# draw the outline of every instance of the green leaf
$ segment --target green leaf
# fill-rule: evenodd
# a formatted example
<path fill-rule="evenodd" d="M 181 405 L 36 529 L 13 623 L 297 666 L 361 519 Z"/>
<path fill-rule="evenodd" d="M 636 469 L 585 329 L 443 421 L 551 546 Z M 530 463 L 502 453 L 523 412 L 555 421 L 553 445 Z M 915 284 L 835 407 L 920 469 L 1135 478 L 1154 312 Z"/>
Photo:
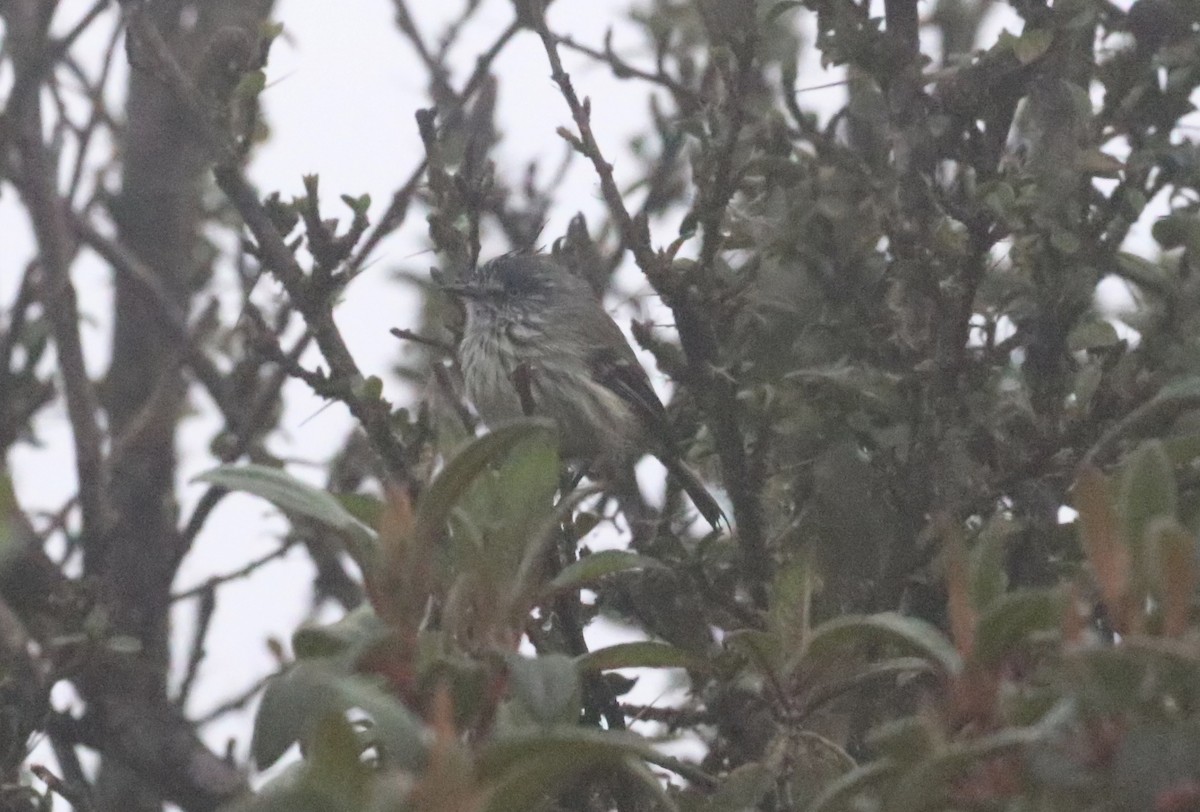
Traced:
<path fill-rule="evenodd" d="M 921 716 L 911 716 L 889 721 L 869 732 L 866 742 L 871 751 L 895 760 L 896 763 L 909 764 L 921 760 L 938 749 L 941 738 L 940 732 L 935 729 L 929 719 Z"/>
<path fill-rule="evenodd" d="M 568 724 L 577 720 L 580 707 L 580 683 L 574 660 L 566 655 L 552 654 L 529 659 L 515 654 L 506 658 L 509 671 L 509 680 L 515 695 L 533 720 L 543 725 Z"/>
<path fill-rule="evenodd" d="M 614 769 L 624 769 L 627 759 L 636 759 L 674 770 L 675 760 L 660 753 L 645 740 L 631 734 L 571 726 L 541 730 L 534 733 L 504 736 L 494 739 L 484 747 L 477 761 L 478 778 L 494 787 L 487 808 L 491 812 L 524 812 L 537 806 L 536 801 L 561 790 L 581 776 Z M 659 801 L 664 808 L 673 808 L 669 800 L 660 794 Z"/>
<path fill-rule="evenodd" d="M 277 21 L 263 21 L 259 27 L 260 38 L 267 41 L 273 40 L 282 34 L 285 28 L 284 23 Z"/>
<path fill-rule="evenodd" d="M 1002 181 L 994 181 L 980 186 L 979 194 L 982 201 L 992 212 L 1001 217 L 1007 216 L 1016 205 L 1017 199 L 1015 189 L 1009 184 Z"/>
<path fill-rule="evenodd" d="M 478 481 L 474 491 L 487 493 L 482 502 L 471 500 L 468 508 L 477 510 L 474 518 L 487 528 L 487 539 L 477 563 L 485 569 L 489 577 L 511 582 L 516 578 L 526 551 L 532 546 L 539 549 L 552 528 L 547 526 L 547 519 L 554 517 L 553 527 L 560 525 L 555 513 L 554 495 L 559 486 L 560 468 L 555 438 L 544 431 L 528 436 L 508 451 L 499 469 L 484 480 Z"/>
<path fill-rule="evenodd" d="M 1056 228 L 1050 232 L 1050 242 L 1053 247 L 1062 254 L 1070 256 L 1077 254 L 1082 249 L 1082 244 L 1078 236 L 1073 232 L 1063 229 Z"/>
<path fill-rule="evenodd" d="M 354 392 L 355 396 L 362 400 L 375 401 L 379 400 L 382 396 L 383 386 L 382 380 L 377 376 L 372 375 L 360 381 L 354 388 Z"/>
<path fill-rule="evenodd" d="M 774 677 L 783 670 L 782 644 L 774 634 L 756 629 L 738 629 L 726 635 L 725 640 L 726 647 L 744 656 L 762 673 Z"/>
<path fill-rule="evenodd" d="M 539 419 L 525 419 L 501 426 L 489 433 L 470 442 L 451 460 L 430 485 L 420 500 L 416 518 L 415 533 L 418 543 L 427 544 L 436 539 L 443 529 L 451 512 L 465 492 L 489 467 L 505 457 L 512 448 L 523 441 L 540 436 L 554 436 L 555 428 L 552 422 Z"/>
<path fill-rule="evenodd" d="M 1030 590 L 1004 594 L 980 618 L 977 626 L 975 644 L 972 654 L 981 664 L 990 666 L 999 664 L 1020 644 L 1036 633 L 1060 629 L 1067 602 L 1065 597 L 1060 591 L 1040 590 Z"/>
<path fill-rule="evenodd" d="M 769 9 L 764 19 L 764 25 L 770 25 L 787 11 L 801 7 L 805 4 L 800 0 L 781 0 Z"/>
<path fill-rule="evenodd" d="M 563 568 L 559 573 L 547 586 L 547 592 L 555 594 L 590 586 L 606 577 L 615 573 L 666 567 L 656 559 L 625 551 L 615 550 L 605 550 L 583 556 L 577 561 Z"/>
<path fill-rule="evenodd" d="M 1008 586 L 1008 577 L 1006 569 L 1006 561 L 1010 540 L 1022 531 L 1023 525 L 1020 521 L 998 514 L 991 517 L 980 531 L 970 551 L 969 568 L 970 587 L 972 606 L 984 611 L 991 603 L 1004 594 Z"/>
<path fill-rule="evenodd" d="M 19 511 L 11 479 L 7 474 L 0 474 L 0 573 L 4 572 L 8 563 L 19 554 L 19 529 L 24 521 Z"/>
<path fill-rule="evenodd" d="M 323 490 L 297 480 L 282 469 L 253 464 L 233 466 L 221 466 L 197 476 L 192 481 L 205 482 L 231 490 L 249 493 L 269 501 L 284 512 L 309 518 L 344 534 L 352 543 L 350 550 L 361 566 L 373 554 L 377 539 L 375 532 L 353 516 L 334 496 Z"/>
<path fill-rule="evenodd" d="M 293 744 L 302 739 L 316 719 L 302 719 L 297 709 L 320 699 L 320 704 L 327 705 L 327 690 L 298 681 L 292 671 L 275 677 L 268 683 L 256 714 L 251 747 L 252 756 L 259 769 L 264 769 L 275 763 Z"/>
<path fill-rule="evenodd" d="M 1160 265 L 1135 254 L 1127 252 L 1119 252 L 1115 258 L 1123 276 L 1142 286 L 1155 291 L 1163 289 L 1169 283 L 1169 278 Z"/>
<path fill-rule="evenodd" d="M 1191 375 L 1179 378 L 1167 383 L 1156 394 L 1153 400 L 1176 399 L 1185 399 L 1200 398 L 1200 376 Z"/>
<path fill-rule="evenodd" d="M 1175 248 L 1200 244 L 1200 216 L 1176 212 L 1159 219 L 1153 225 L 1151 231 L 1153 237 L 1163 249 L 1168 250 Z"/>
<path fill-rule="evenodd" d="M 1114 346 L 1121 342 L 1117 332 L 1111 323 L 1102 319 L 1098 319 L 1090 321 L 1085 321 L 1075 327 L 1068 336 L 1068 348 L 1072 351 L 1089 350 Z"/>
<path fill-rule="evenodd" d="M 1035 61 L 1046 53 L 1053 41 L 1053 32 L 1046 29 L 1032 29 L 1024 32 L 1013 43 L 1013 51 L 1019 62 L 1023 65 L 1027 65 Z"/>
<path fill-rule="evenodd" d="M 1174 465 L 1179 466 L 1185 466 L 1192 465 L 1200 456 L 1200 431 L 1193 432 L 1162 438 L 1164 449 Z"/>
<path fill-rule="evenodd" d="M 580 671 L 600 671 L 621 668 L 681 668 L 693 670 L 706 670 L 709 665 L 704 659 L 667 643 L 652 641 L 637 641 L 609 646 L 579 656 L 574 662 Z"/>
<path fill-rule="evenodd" d="M 722 782 L 715 793 L 708 798 L 700 808 L 701 812 L 744 812 L 757 809 L 763 797 L 773 786 L 778 777 L 772 768 L 760 762 L 754 762 L 740 766 L 729 773 Z"/>
<path fill-rule="evenodd" d="M 397 700 L 383 691 L 376 683 L 364 677 L 346 673 L 323 661 L 307 660 L 296 663 L 269 683 L 261 701 L 255 721 L 251 750 L 255 762 L 261 769 L 271 765 L 295 742 L 309 742 L 320 721 L 330 713 L 345 713 L 353 709 L 366 713 L 371 723 L 368 740 L 378 746 L 382 763 L 405 769 L 416 769 L 425 761 L 424 725 Z"/>
<path fill-rule="evenodd" d="M 805 812 L 834 812 L 850 808 L 850 801 L 858 795 L 871 789 L 889 778 L 900 768 L 891 759 L 881 759 L 850 770 L 829 784 L 809 806 Z"/>
<path fill-rule="evenodd" d="M 767 625 L 768 630 L 780 644 L 782 658 L 791 661 L 800 650 L 809 629 L 809 616 L 814 588 L 814 575 L 807 561 L 797 558 L 779 569 L 772 585 L 768 610 Z"/>
<path fill-rule="evenodd" d="M 365 603 L 334 623 L 321 626 L 303 626 L 292 635 L 292 646 L 296 656 L 304 659 L 335 656 L 350 651 L 360 651 L 379 643 L 388 637 L 391 630 L 375 613 L 370 605 Z"/>
<path fill-rule="evenodd" d="M 309 767 L 304 776 L 304 783 L 326 798 L 332 808 L 362 809 L 369 798 L 373 773 L 372 768 L 363 761 L 361 745 L 354 729 L 342 713 L 328 713 L 317 722 L 305 757 Z"/>
<path fill-rule="evenodd" d="M 580 511 L 571 519 L 572 525 L 573 536 L 578 539 L 582 539 L 590 533 L 601 521 L 602 517 L 596 513 L 591 511 Z"/>
<path fill-rule="evenodd" d="M 354 197 L 350 195 L 341 195 L 341 199 L 357 216 L 365 216 L 371 204 L 371 196 L 368 194 L 364 194 L 358 197 Z"/>
<path fill-rule="evenodd" d="M 256 70 L 244 74 L 240 79 L 234 90 L 234 96 L 242 98 L 253 98 L 258 96 L 262 92 L 266 85 L 266 79 L 265 72 L 261 70 Z"/>
<path fill-rule="evenodd" d="M 1150 589 L 1157 579 L 1157 566 L 1153 551 L 1148 543 L 1146 530 L 1155 518 L 1175 519 L 1177 512 L 1177 486 L 1171 461 L 1162 442 L 1158 440 L 1150 440 L 1139 445 L 1124 462 L 1121 474 L 1119 503 L 1124 538 L 1132 554 L 1134 572 L 1139 576 L 1142 589 Z"/>
<path fill-rule="evenodd" d="M 1040 727 L 1027 728 L 1008 728 L 993 734 L 960 743 L 952 743 L 930 758 L 908 770 L 896 784 L 889 798 L 888 812 L 912 812 L 943 808 L 948 800 L 946 793 L 952 783 L 968 774 L 975 764 L 1034 745 L 1046 737 L 1046 731 Z"/>
<path fill-rule="evenodd" d="M 882 645 L 926 659 L 945 674 L 952 675 L 961 671 L 962 661 L 956 649 L 940 631 L 926 621 L 892 612 L 865 616 L 847 616 L 829 621 L 813 629 L 804 651 L 802 664 L 815 660 L 819 661 L 836 656 L 847 646 Z"/>
<path fill-rule="evenodd" d="M 1138 652 L 1112 648 L 1087 650 L 1079 652 L 1080 678 L 1074 683 L 1074 693 L 1079 697 L 1081 708 L 1088 714 L 1120 714 L 1135 710 L 1147 701 L 1141 688 L 1146 682 L 1146 667 L 1152 662 L 1149 658 L 1143 659 L 1136 656 Z"/>
<path fill-rule="evenodd" d="M 1112 791 L 1106 808 L 1120 810 L 1196 810 L 1196 765 L 1200 763 L 1200 724 L 1193 718 L 1134 721 L 1123 732 L 1118 746 L 1106 765 Z"/>
<path fill-rule="evenodd" d="M 339 493 L 334 496 L 344 508 L 363 524 L 372 528 L 377 528 L 383 508 L 383 502 L 377 497 L 369 494 L 357 493 Z"/>

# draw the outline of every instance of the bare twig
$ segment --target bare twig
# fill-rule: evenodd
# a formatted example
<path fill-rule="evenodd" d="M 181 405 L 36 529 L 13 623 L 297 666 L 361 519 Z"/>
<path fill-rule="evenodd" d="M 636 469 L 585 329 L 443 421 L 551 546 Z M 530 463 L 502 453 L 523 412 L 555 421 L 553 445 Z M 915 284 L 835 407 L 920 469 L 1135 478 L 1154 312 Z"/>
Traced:
<path fill-rule="evenodd" d="M 273 673 L 261 677 L 246 689 L 221 703 L 195 719 L 195 725 L 204 726 L 229 713 L 237 711 L 243 708 L 259 694 L 277 674 Z"/>
<path fill-rule="evenodd" d="M 294 545 L 294 540 L 288 539 L 277 548 L 249 562 L 236 570 L 209 578 L 202 583 L 185 591 L 172 595 L 171 600 L 176 602 L 196 597 L 204 598 L 207 593 L 226 583 L 244 578 L 252 574 L 265 565 L 283 557 Z"/>
<path fill-rule="evenodd" d="M 556 35 L 556 41 L 563 47 L 583 54 L 608 65 L 618 78 L 636 78 L 662 87 L 670 92 L 684 113 L 692 112 L 704 105 L 705 99 L 700 93 L 684 85 L 668 75 L 661 69 L 654 73 L 636 67 L 625 61 L 612 50 L 612 33 L 610 29 L 606 34 L 603 51 L 578 42 L 569 36 Z"/>
<path fill-rule="evenodd" d="M 606 161 L 591 128 L 590 113 L 590 101 L 580 100 L 562 63 L 557 46 L 558 38 L 549 31 L 542 13 L 534 16 L 534 29 L 541 39 L 551 67 L 553 81 L 558 85 L 570 111 L 578 132 L 577 136 L 561 128 L 558 132 L 592 163 L 600 182 L 601 192 L 610 214 L 616 222 L 623 239 L 633 253 L 637 263 L 656 290 L 668 300 L 674 299 L 674 290 L 668 271 L 669 261 L 654 251 L 646 224 L 635 222 L 625 205 L 614 177 L 612 165 Z"/>
<path fill-rule="evenodd" d="M 408 179 L 394 195 L 387 209 L 364 239 L 348 264 L 348 274 L 353 275 L 361 271 L 380 242 L 388 235 L 400 227 L 415 196 L 428 165 L 427 159 L 423 159 L 414 169 Z M 462 91 L 457 94 L 458 104 L 465 104 L 482 88 L 493 63 L 507 44 L 521 29 L 521 25 L 514 20 L 497 38 L 489 48 L 478 57 L 475 68 Z"/>
<path fill-rule="evenodd" d="M 222 458 L 228 460 L 235 459 L 245 454 L 260 431 L 267 426 L 283 385 L 289 378 L 288 367 L 280 365 L 260 388 L 255 399 L 242 417 L 231 426 L 235 439 L 233 446 Z M 184 524 L 178 552 L 180 561 L 190 548 L 212 511 L 227 493 L 227 489 L 215 485 L 209 487 L 198 502 L 192 514 Z M 289 362 L 298 363 L 299 358 L 311 343 L 312 334 L 306 332 L 285 355 Z"/>
<path fill-rule="evenodd" d="M 63 773 L 62 780 L 75 792 L 77 800 L 72 802 L 76 812 L 87 810 L 94 804 L 91 786 L 75 749 L 76 737 L 73 731 L 75 720 L 66 713 L 51 713 L 46 719 L 46 728 L 55 757 Z"/>
<path fill-rule="evenodd" d="M 72 781 L 61 778 L 43 765 L 35 763 L 30 766 L 31 772 L 46 784 L 49 789 L 69 803 L 76 812 L 91 812 L 94 808 L 88 788 L 75 786 Z"/>
<path fill-rule="evenodd" d="M 42 137 L 42 121 L 39 105 L 30 104 L 18 109 L 20 118 L 7 124 L 16 129 L 16 142 L 22 157 L 22 194 L 26 201 L 39 248 L 44 276 L 42 298 L 53 329 L 69 417 L 72 425 L 84 536 L 99 540 L 106 535 L 111 519 L 107 498 L 108 469 L 104 458 L 102 436 L 98 425 L 99 403 L 86 369 L 79 331 L 80 320 L 70 270 L 74 250 L 65 203 L 57 193 L 57 167 Z M 27 77 L 42 75 L 36 49 L 38 33 L 29 26 L 21 27 L 19 21 L 34 16 L 27 9 L 24 15 L 20 7 L 8 19 L 12 36 L 17 40 L 33 37 L 15 56 L 18 82 L 30 83 L 36 88 L 38 81 Z"/>
<path fill-rule="evenodd" d="M 175 701 L 179 707 L 185 708 L 201 664 L 206 654 L 205 643 L 216 608 L 216 584 L 211 581 L 200 588 L 197 616 L 184 677 Z"/>
<path fill-rule="evenodd" d="M 136 284 L 154 301 L 162 321 L 176 341 L 188 365 L 222 412 L 228 417 L 232 409 L 227 396 L 224 376 L 196 343 L 183 314 L 167 292 L 157 274 L 120 243 L 102 234 L 86 219 L 71 212 L 70 217 L 75 232 L 82 241 L 94 250 L 117 272 Z"/>
<path fill-rule="evenodd" d="M 321 395 L 342 401 L 362 425 L 391 475 L 399 483 L 412 486 L 405 450 L 391 428 L 391 405 L 381 397 L 364 394 L 362 386 L 364 378 L 337 328 L 332 311 L 332 291 L 314 286 L 285 242 L 259 198 L 242 173 L 239 153 L 228 134 L 219 129 L 199 93 L 177 62 L 154 24 L 142 10 L 136 8 L 130 16 L 130 28 L 145 49 L 153 71 L 171 87 L 215 162 L 214 174 L 218 186 L 238 211 L 257 243 L 257 250 L 265 268 L 281 282 L 304 317 L 331 370 Z"/>
<path fill-rule="evenodd" d="M 65 197 L 70 205 L 74 205 L 81 185 L 84 170 L 91 154 L 90 147 L 94 136 L 101 125 L 113 126 L 113 122 L 104 103 L 103 94 L 116 60 L 117 47 L 121 40 L 123 26 L 118 22 L 114 27 L 105 49 L 100 71 L 97 80 L 90 86 L 85 83 L 91 104 L 88 120 L 83 126 L 79 134 L 74 164 Z"/>
<path fill-rule="evenodd" d="M 402 328 L 391 328 L 390 333 L 394 336 L 402 340 L 411 341 L 432 348 L 445 355 L 453 356 L 455 353 L 455 347 L 443 341 L 436 339 L 420 335 L 410 330 Z"/>

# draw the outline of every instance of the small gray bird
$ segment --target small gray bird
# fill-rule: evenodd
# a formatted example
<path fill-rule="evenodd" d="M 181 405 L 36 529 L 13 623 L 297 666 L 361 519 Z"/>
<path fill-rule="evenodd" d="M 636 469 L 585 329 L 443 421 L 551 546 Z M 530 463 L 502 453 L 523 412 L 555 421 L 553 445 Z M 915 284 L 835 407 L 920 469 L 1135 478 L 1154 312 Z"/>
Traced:
<path fill-rule="evenodd" d="M 464 300 L 467 317 L 459 351 L 466 392 L 486 423 L 494 424 L 528 415 L 548 416 L 560 426 L 563 457 L 582 461 L 594 471 L 608 472 L 628 467 L 646 452 L 657 456 L 714 528 L 724 517 L 720 507 L 695 474 L 681 462 L 665 410 L 623 334 L 585 282 L 545 255 L 507 254 L 486 263 L 459 283 L 442 288 Z"/>

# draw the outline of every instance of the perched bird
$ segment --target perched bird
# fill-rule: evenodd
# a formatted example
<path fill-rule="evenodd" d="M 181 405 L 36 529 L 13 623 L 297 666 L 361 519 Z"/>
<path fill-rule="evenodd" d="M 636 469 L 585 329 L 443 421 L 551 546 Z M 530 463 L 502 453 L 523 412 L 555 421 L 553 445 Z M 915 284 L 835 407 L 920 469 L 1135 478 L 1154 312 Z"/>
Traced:
<path fill-rule="evenodd" d="M 694 473 L 681 461 L 665 410 L 623 334 L 584 281 L 546 255 L 508 253 L 483 265 L 457 283 L 442 288 L 463 300 L 467 318 L 458 352 L 467 394 L 486 423 L 494 424 L 524 416 L 540 415 L 553 419 L 560 428 L 563 456 L 583 462 L 589 471 L 610 472 L 627 468 L 646 452 L 657 456 L 714 528 L 724 517 L 719 505 Z"/>

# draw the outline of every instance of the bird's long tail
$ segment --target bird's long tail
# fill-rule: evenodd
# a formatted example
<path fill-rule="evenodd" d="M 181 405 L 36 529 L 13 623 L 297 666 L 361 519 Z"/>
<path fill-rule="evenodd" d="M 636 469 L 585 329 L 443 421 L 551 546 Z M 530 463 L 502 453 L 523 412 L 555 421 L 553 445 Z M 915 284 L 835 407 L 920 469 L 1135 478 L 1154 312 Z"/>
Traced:
<path fill-rule="evenodd" d="M 723 523 L 728 529 L 730 523 L 720 506 L 696 474 L 675 455 L 664 455 L 662 460 L 670 476 L 676 479 L 680 486 L 687 494 L 706 521 L 715 529 L 719 529 Z"/>

